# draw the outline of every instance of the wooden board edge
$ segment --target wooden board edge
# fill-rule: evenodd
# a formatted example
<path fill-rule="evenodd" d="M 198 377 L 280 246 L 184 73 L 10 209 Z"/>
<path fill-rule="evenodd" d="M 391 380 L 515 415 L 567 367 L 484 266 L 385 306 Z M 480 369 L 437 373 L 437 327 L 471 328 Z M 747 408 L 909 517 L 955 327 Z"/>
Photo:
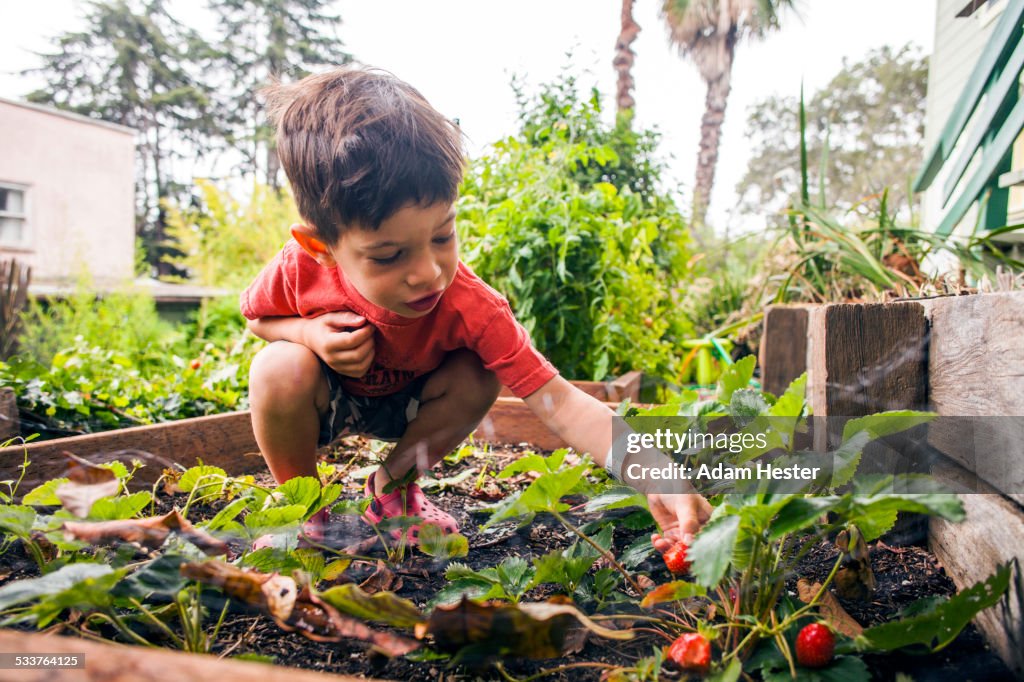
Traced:
<path fill-rule="evenodd" d="M 970 494 L 961 496 L 968 517 L 958 524 L 932 517 L 929 522 L 928 545 L 958 589 L 961 590 L 991 576 L 999 564 L 1016 559 L 1020 562 L 1022 556 L 1020 548 L 1024 546 L 1024 512 L 998 494 Z M 990 645 L 1011 670 L 1024 675 L 1024 577 L 1021 572 L 1022 566 L 1018 564 L 1012 576 L 1010 590 L 1006 598 L 997 605 L 978 614 L 974 622 Z"/>
<path fill-rule="evenodd" d="M 19 654 L 46 654 L 64 656 L 78 655 L 84 657 L 84 668 L 46 669 L 0 669 L 0 682 L 135 682 L 142 679 L 151 682 L 179 682 L 184 679 L 202 682 L 311 682 L 365 682 L 368 678 L 319 672 L 253 662 L 224 659 L 211 655 L 191 654 L 179 651 L 94 642 L 75 637 L 39 634 L 0 629 L 0 652 Z"/>

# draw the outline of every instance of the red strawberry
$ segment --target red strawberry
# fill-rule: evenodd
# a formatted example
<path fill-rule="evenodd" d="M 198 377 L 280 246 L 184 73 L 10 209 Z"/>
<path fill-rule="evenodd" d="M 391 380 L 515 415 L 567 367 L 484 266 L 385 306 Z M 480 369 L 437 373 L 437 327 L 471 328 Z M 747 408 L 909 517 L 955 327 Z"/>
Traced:
<path fill-rule="evenodd" d="M 686 543 L 682 542 L 678 542 L 663 554 L 663 558 L 668 569 L 674 574 L 680 575 L 688 573 L 691 565 L 687 558 L 688 547 Z"/>
<path fill-rule="evenodd" d="M 822 668 L 829 664 L 834 655 L 835 643 L 835 638 L 831 630 L 823 624 L 813 623 L 802 628 L 796 640 L 796 657 L 800 665 L 809 668 Z"/>
<path fill-rule="evenodd" d="M 677 638 L 669 647 L 668 656 L 672 661 L 685 670 L 703 673 L 709 669 L 711 653 L 710 644 L 706 637 L 699 633 L 686 633 Z"/>
<path fill-rule="evenodd" d="M 193 370 L 197 370 L 200 368 L 201 364 L 200 360 L 196 359 L 193 359 L 190 364 L 190 368 Z"/>

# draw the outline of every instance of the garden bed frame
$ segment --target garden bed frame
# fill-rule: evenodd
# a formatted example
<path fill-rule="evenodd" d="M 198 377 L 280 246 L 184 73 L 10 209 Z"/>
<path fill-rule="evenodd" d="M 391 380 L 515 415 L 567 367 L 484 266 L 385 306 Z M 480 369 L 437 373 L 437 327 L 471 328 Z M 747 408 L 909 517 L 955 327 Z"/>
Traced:
<path fill-rule="evenodd" d="M 764 390 L 779 394 L 792 379 L 808 372 L 808 401 L 815 416 L 859 416 L 892 409 L 928 409 L 945 416 L 970 417 L 1024 415 L 1024 374 L 1019 370 L 1024 354 L 1024 291 L 872 304 L 772 306 L 766 310 L 760 357 Z M 928 443 L 945 457 L 931 471 L 952 480 L 982 481 L 982 494 L 962 495 L 968 518 L 959 524 L 930 520 L 928 543 L 959 589 L 990 576 L 998 564 L 1024 559 L 1024 495 L 1006 487 L 1006 481 L 1024 481 L 1024 460 L 1008 448 L 989 470 L 976 471 L 972 459 L 962 457 L 943 432 L 929 432 Z M 252 433 L 249 413 L 241 412 L 44 442 L 0 451 L 0 476 L 15 479 L 26 448 L 32 464 L 23 485 L 30 486 L 64 473 L 64 450 L 83 456 L 121 451 L 127 457 L 140 450 L 190 466 L 196 457 L 236 475 L 263 466 Z M 1024 674 L 1024 580 L 1017 566 L 1008 596 L 999 606 L 980 613 L 975 623 L 1009 668 Z M 564 446 L 517 398 L 501 395 L 474 435 L 478 440 L 499 443 L 527 442 L 545 450 Z M 580 388 L 612 404 L 625 398 L 637 401 L 641 377 L 633 372 L 610 384 L 579 382 Z M 978 429 L 976 437 L 996 448 L 1014 444 L 1018 453 L 1024 442 L 1024 433 L 995 433 Z M 164 467 L 152 464 L 139 471 L 132 483 L 152 485 Z M 822 429 L 815 432 L 816 445 L 826 445 L 838 435 Z M 8 632 L 4 637 L 30 637 Z"/>
<path fill-rule="evenodd" d="M 893 409 L 930 410 L 947 417 L 964 417 L 927 428 L 927 443 L 938 458 L 929 473 L 949 482 L 963 481 L 980 492 L 961 496 L 968 518 L 956 524 L 934 518 L 929 521 L 928 544 L 959 590 L 991 575 L 998 564 L 1017 561 L 1008 596 L 998 606 L 980 613 L 974 621 L 993 648 L 1012 670 L 1024 675 L 1024 580 L 1019 566 L 1024 560 L 1024 372 L 1024 291 L 868 304 L 772 306 L 767 309 L 760 353 L 764 389 L 777 394 L 805 370 L 808 374 L 808 401 L 815 416 L 855 417 Z M 831 433 L 815 432 L 816 446 L 836 443 L 835 423 L 829 423 Z M 1017 417 L 994 425 L 971 417 Z M 971 453 L 959 452 L 968 433 L 974 444 Z M 973 451 L 994 452 L 980 463 L 974 461 Z"/>

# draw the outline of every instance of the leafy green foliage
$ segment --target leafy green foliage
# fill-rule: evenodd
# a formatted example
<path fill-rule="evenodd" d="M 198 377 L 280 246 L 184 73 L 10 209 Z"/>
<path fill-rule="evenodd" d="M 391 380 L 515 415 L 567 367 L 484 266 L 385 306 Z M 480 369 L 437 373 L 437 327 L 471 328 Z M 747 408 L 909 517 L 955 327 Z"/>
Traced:
<path fill-rule="evenodd" d="M 865 630 L 858 641 L 866 648 L 877 650 L 890 650 L 916 645 L 921 645 L 932 651 L 937 651 L 950 644 L 977 613 L 996 604 L 1010 587 L 1011 565 L 1007 564 L 1002 566 L 989 578 L 963 590 L 950 598 L 929 602 L 924 611 L 904 619 L 881 624 Z"/>
<path fill-rule="evenodd" d="M 37 424 L 26 423 L 24 427 L 65 436 L 65 430 L 89 432 L 223 412 L 244 407 L 249 365 L 256 349 L 255 338 L 250 335 L 223 347 L 207 343 L 201 348 L 192 348 L 190 343 L 173 335 L 154 340 L 148 335 L 133 336 L 122 330 L 105 338 L 107 323 L 94 325 L 88 321 L 90 313 L 75 309 L 75 314 L 84 317 L 82 322 L 68 319 L 91 337 L 79 335 L 45 362 L 21 354 L 0 365 L 0 384 L 15 389 L 20 408 L 35 414 L 41 421 Z M 40 325 L 37 332 L 44 335 L 47 325 Z M 102 318 L 105 307 L 101 305 L 96 316 Z M 26 324 L 26 330 L 37 329 L 31 321 Z"/>
<path fill-rule="evenodd" d="M 468 539 L 462 534 L 457 532 L 445 533 L 443 529 L 436 524 L 427 523 L 422 525 L 417 536 L 419 550 L 429 556 L 442 560 L 447 560 L 467 556 L 469 551 Z"/>
<path fill-rule="evenodd" d="M 668 196 L 658 192 L 660 167 L 650 158 L 650 137 L 629 132 L 627 128 L 608 128 L 601 122 L 599 96 L 581 99 L 571 78 L 546 86 L 536 101 L 521 99 L 523 128 L 520 135 L 497 142 L 490 153 L 474 162 L 463 184 L 459 223 L 464 258 L 482 278 L 506 296 L 537 347 L 568 377 L 600 380 L 635 368 L 672 379 L 677 359 L 672 342 L 687 336 L 688 324 L 675 310 L 676 287 L 686 279 L 687 237 L 681 217 Z"/>
<path fill-rule="evenodd" d="M 287 227 L 300 220 L 293 200 L 288 193 L 276 191 L 265 185 L 257 185 L 244 203 L 235 198 L 225 189 L 208 180 L 197 180 L 198 200 L 185 205 L 167 204 L 167 234 L 176 243 L 176 252 L 165 257 L 166 261 L 188 273 L 191 279 L 198 284 L 239 290 L 250 282 L 277 253 L 289 237 Z M 231 297 L 229 301 L 237 315 L 237 298 Z"/>
<path fill-rule="evenodd" d="M 812 185 L 824 192 L 824 202 L 845 211 L 864 200 L 877 201 L 885 187 L 893 188 L 888 199 L 894 207 L 908 203 L 907 191 L 915 170 L 921 163 L 928 61 L 917 48 L 909 45 L 897 49 L 886 46 L 870 51 L 861 61 L 846 63 L 830 83 L 811 95 L 806 104 L 808 158 L 826 161 L 813 167 Z M 747 133 L 753 147 L 747 171 L 737 188 L 742 195 L 741 208 L 749 213 L 764 214 L 766 210 L 778 212 L 799 192 L 798 149 L 799 145 L 798 104 L 795 97 L 769 97 L 748 109 Z"/>
<path fill-rule="evenodd" d="M 528 561 L 519 557 L 508 557 L 495 567 L 478 570 L 473 570 L 463 564 L 455 563 L 449 566 L 444 575 L 448 582 L 432 599 L 433 604 L 457 603 L 463 596 L 481 600 L 500 599 L 514 603 L 518 603 L 529 589 L 533 587 L 536 570 Z"/>

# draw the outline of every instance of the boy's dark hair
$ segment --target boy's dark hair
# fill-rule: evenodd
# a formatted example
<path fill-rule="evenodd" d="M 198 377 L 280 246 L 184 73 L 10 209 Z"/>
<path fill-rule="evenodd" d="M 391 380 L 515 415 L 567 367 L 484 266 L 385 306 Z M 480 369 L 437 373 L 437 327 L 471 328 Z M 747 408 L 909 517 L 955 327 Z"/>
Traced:
<path fill-rule="evenodd" d="M 268 115 L 277 128 L 277 153 L 293 189 L 300 215 L 313 226 L 321 240 L 330 245 L 336 243 L 342 232 L 352 226 L 373 230 L 406 205 L 428 206 L 440 201 L 455 202 L 465 165 L 459 128 L 434 109 L 416 89 L 385 71 L 348 67 L 310 76 L 294 83 L 273 85 L 262 91 L 267 100 Z"/>

